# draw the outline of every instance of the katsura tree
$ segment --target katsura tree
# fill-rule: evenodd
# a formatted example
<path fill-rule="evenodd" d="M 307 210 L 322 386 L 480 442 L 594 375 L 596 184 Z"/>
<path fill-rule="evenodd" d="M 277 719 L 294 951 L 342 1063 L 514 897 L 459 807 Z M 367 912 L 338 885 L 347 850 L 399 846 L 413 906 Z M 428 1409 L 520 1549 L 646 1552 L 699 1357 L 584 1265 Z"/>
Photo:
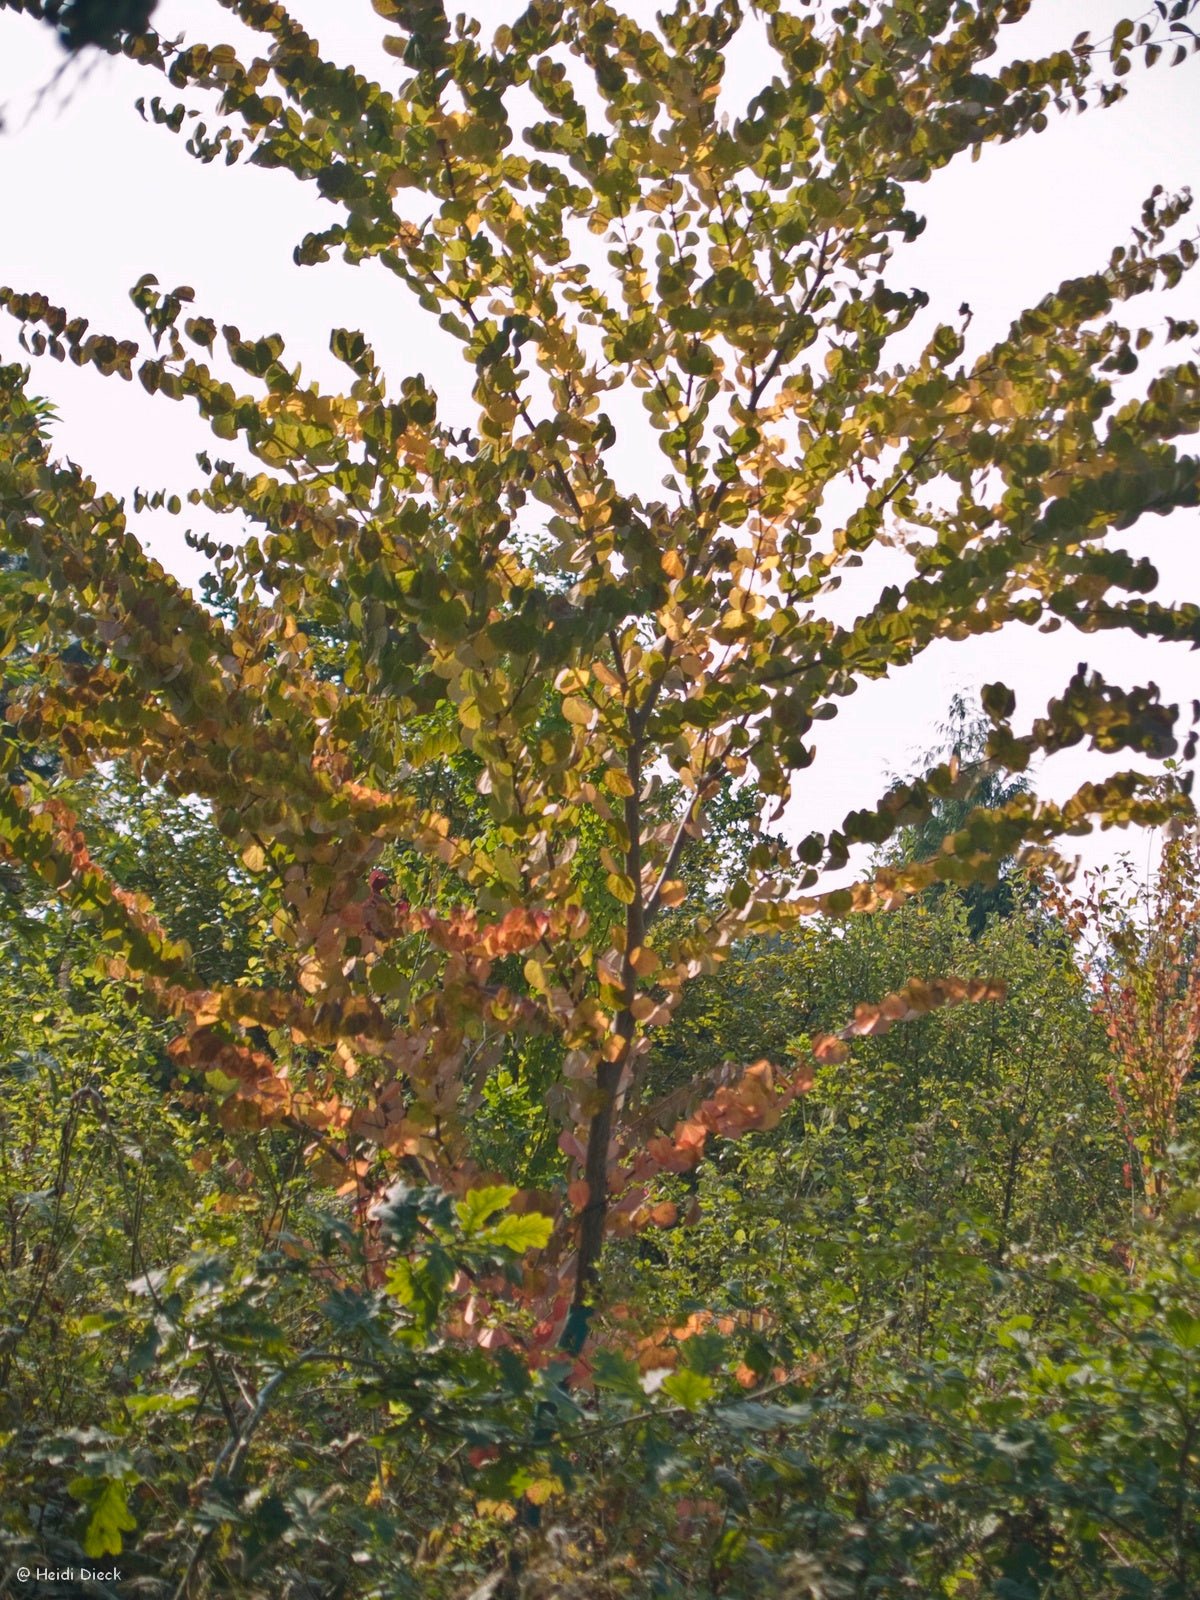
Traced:
<path fill-rule="evenodd" d="M 557 1224 L 523 1291 L 571 1347 L 583 1338 L 605 1235 L 674 1215 L 652 1192 L 655 1173 L 694 1168 L 708 1140 L 771 1125 L 809 1077 L 804 1061 L 731 1063 L 661 1109 L 635 1104 L 652 1034 L 732 942 L 816 915 L 869 914 L 938 883 L 973 882 L 1019 848 L 1046 853 L 1060 833 L 1161 818 L 1188 802 L 1121 768 L 1056 805 L 1021 791 L 972 808 L 932 858 L 880 865 L 849 886 L 829 887 L 857 844 L 880 846 L 959 791 L 953 760 L 864 801 L 832 833 L 773 834 L 784 805 L 821 785 L 819 727 L 862 682 L 893 674 L 935 644 L 1008 628 L 1123 629 L 1161 641 L 1200 640 L 1200 610 L 1155 601 L 1156 570 L 1121 547 L 1122 530 L 1200 500 L 1197 462 L 1174 443 L 1200 426 L 1200 370 L 1152 352 L 1198 333 L 1181 317 L 1143 327 L 1118 308 L 1181 280 L 1196 262 L 1187 198 L 1155 193 L 1107 262 L 1055 288 L 978 357 L 965 357 L 965 314 L 930 322 L 921 353 L 897 364 L 893 344 L 925 316 L 928 296 L 904 285 L 903 248 L 920 234 L 919 185 L 984 144 L 1038 134 L 1053 116 L 1112 105 L 1131 66 L 1189 53 L 1187 5 L 996 69 L 1027 0 L 837 6 L 681 2 L 648 23 L 595 0 L 534 0 L 493 31 L 430 0 L 374 0 L 397 80 L 389 89 L 331 61 L 281 4 L 227 0 L 264 53 L 138 37 L 125 50 L 158 82 L 142 109 L 203 161 L 249 162 L 313 182 L 331 208 L 329 225 L 298 243 L 301 266 L 337 256 L 395 277 L 398 312 L 435 321 L 475 376 L 469 417 L 447 414 L 430 371 L 385 377 L 360 331 L 333 331 L 345 392 L 304 384 L 277 334 L 244 334 L 147 275 L 133 290 L 151 348 L 105 333 L 28 285 L 1 291 L 28 351 L 84 364 L 196 407 L 218 442 L 187 502 L 212 578 L 197 599 L 129 534 L 123 506 L 28 431 L 7 434 L 0 483 L 6 545 L 25 565 L 5 594 L 5 632 L 40 668 L 13 696 L 11 743 L 54 750 L 71 773 L 121 756 L 149 781 L 206 801 L 228 846 L 263 883 L 275 955 L 216 988 L 200 984 L 187 945 L 99 860 L 61 799 L 28 772 L 0 794 L 0 838 L 98 921 L 115 967 L 180 1023 L 175 1058 L 222 1102 L 222 1115 L 310 1129 L 314 1159 L 367 1209 L 396 1175 L 462 1191 L 487 1178 L 467 1161 L 469 1120 L 512 1037 L 544 1039 L 542 1097 L 566 1158 L 556 1192 L 513 1197 Z M 1174 753 L 1177 715 L 1152 685 L 1120 688 L 1083 666 L 1024 733 L 1005 685 L 987 686 L 987 760 L 1018 774 L 1039 754 L 1083 743 L 1120 758 Z M 756 836 L 738 864 L 689 890 L 680 865 L 730 787 L 749 797 Z M 919 973 L 895 996 L 864 997 L 845 1033 L 877 1032 L 939 1004 L 993 994 L 987 982 Z M 887 549 L 905 553 L 908 577 L 876 588 L 853 622 L 836 621 L 825 601 L 845 573 Z M 729 50 L 752 40 L 759 89 L 735 105 L 723 84 Z M 473 804 L 439 805 L 437 772 L 472 772 Z M 634 487 L 631 453 L 658 453 L 661 488 Z M 4 406 L 25 380 L 5 370 Z"/>

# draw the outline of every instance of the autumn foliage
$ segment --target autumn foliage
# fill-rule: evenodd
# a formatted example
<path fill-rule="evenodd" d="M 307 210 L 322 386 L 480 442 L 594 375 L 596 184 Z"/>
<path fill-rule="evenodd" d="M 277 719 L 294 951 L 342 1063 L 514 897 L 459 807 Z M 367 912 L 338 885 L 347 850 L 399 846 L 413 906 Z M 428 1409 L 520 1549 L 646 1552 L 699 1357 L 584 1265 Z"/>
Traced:
<path fill-rule="evenodd" d="M 1093 876 L 1083 894 L 1063 906 L 1066 923 L 1087 959 L 1096 995 L 1096 1008 L 1111 1043 L 1113 1059 L 1108 1078 L 1112 1101 L 1129 1149 L 1129 1174 L 1136 1170 L 1140 1186 L 1152 1205 L 1161 1206 L 1169 1188 L 1181 1093 L 1195 1068 L 1200 1035 L 1200 857 L 1195 828 L 1176 828 L 1163 840 L 1160 858 L 1150 880 L 1145 882 L 1127 857 L 1113 873 Z"/>
<path fill-rule="evenodd" d="M 96 923 L 114 975 L 174 1022 L 173 1067 L 230 1124 L 301 1128 L 315 1172 L 334 1174 L 364 1223 L 403 1174 L 460 1197 L 499 1177 L 472 1163 L 469 1129 L 489 1077 L 516 1040 L 552 1040 L 555 1067 L 542 1092 L 565 1160 L 552 1188 L 520 1199 L 555 1224 L 513 1300 L 584 1313 L 596 1296 L 605 1237 L 677 1217 L 656 1179 L 691 1172 L 716 1141 L 770 1128 L 811 1079 L 810 1059 L 733 1061 L 655 1116 L 646 1064 L 688 987 L 741 941 L 825 918 L 892 910 L 934 883 L 967 884 L 1022 848 L 1043 859 L 1063 832 L 1164 818 L 1188 804 L 1138 769 L 1117 769 L 1058 806 L 1026 792 L 977 808 L 931 859 L 879 865 L 842 884 L 854 846 L 880 846 L 962 786 L 953 761 L 870 798 L 835 830 L 783 840 L 772 826 L 820 767 L 819 726 L 860 683 L 900 670 L 938 641 L 1036 625 L 1200 641 L 1197 607 L 1153 601 L 1156 573 L 1109 535 L 1200 500 L 1197 462 L 1176 444 L 1200 426 L 1200 372 L 1168 348 L 1196 335 L 1194 322 L 1135 323 L 1135 302 L 1193 270 L 1189 196 L 1151 195 L 1129 238 L 1090 274 L 1049 289 L 991 348 L 969 354 L 964 320 L 926 320 L 927 296 L 893 287 L 884 267 L 923 226 L 912 203 L 922 180 L 985 143 L 1036 133 L 1056 111 L 1112 104 L 1133 54 L 1155 59 L 1154 31 L 988 68 L 1021 3 L 841 8 L 830 23 L 800 7 L 681 4 L 650 28 L 608 6 L 535 0 L 491 35 L 432 0 L 376 0 L 400 81 L 390 90 L 332 62 L 281 4 L 230 0 L 264 54 L 140 35 L 125 46 L 152 86 L 142 110 L 202 160 L 250 161 L 317 185 L 335 219 L 297 244 L 296 261 L 372 263 L 455 344 L 474 381 L 465 428 L 421 372 L 387 380 L 362 332 L 332 331 L 344 392 L 304 384 L 278 333 L 245 334 L 147 273 L 132 290 L 149 344 L 106 333 L 29 285 L 0 290 L 25 347 L 196 408 L 216 440 L 185 503 L 151 490 L 138 501 L 187 520 L 211 567 L 203 595 L 185 590 L 131 535 L 122 504 L 54 454 L 37 427 L 8 430 L 0 482 L 5 544 L 23 576 L 5 590 L 4 633 L 24 665 L 9 702 L 0 843 Z M 260 884 L 261 952 L 224 982 L 205 982 L 187 945 L 93 855 L 73 816 L 19 765 L 21 748 L 50 749 L 73 777 L 115 760 L 207 808 L 233 859 Z M 1005 685 L 987 686 L 988 758 L 1010 771 L 1081 742 L 1116 757 L 1174 753 L 1179 715 L 1151 686 L 1118 688 L 1084 666 L 1024 729 Z M 939 1007 L 998 998 L 999 986 L 930 972 L 859 1008 L 817 1060 Z M 735 870 L 700 883 L 687 867 L 729 792 L 750 796 L 753 839 Z M 907 555 L 907 575 L 839 623 L 825 603 L 845 572 L 885 545 Z M 763 86 L 731 118 L 721 98 L 728 49 L 757 28 Z M 651 495 L 626 482 L 625 454 L 634 435 L 653 442 L 666 477 Z M 891 340 L 924 326 L 919 355 L 892 366 Z M 26 374 L 6 367 L 2 400 L 16 413 Z M 1141 1020 L 1116 1023 L 1124 1052 L 1142 1050 Z M 1134 398 L 1114 381 L 1157 361 Z M 1170 1132 L 1167 1100 L 1153 1110 L 1154 1140 Z"/>

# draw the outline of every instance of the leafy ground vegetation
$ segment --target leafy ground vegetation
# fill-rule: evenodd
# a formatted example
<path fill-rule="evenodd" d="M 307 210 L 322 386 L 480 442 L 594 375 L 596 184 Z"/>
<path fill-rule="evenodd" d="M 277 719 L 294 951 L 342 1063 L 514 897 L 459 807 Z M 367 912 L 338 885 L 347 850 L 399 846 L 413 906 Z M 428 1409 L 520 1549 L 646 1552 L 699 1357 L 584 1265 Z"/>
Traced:
<path fill-rule="evenodd" d="M 1183 1600 L 1200 1590 L 1200 1184 L 1195 1121 L 1197 842 L 1186 770 L 1196 742 L 1153 686 L 1116 687 L 1085 666 L 1031 719 L 1001 682 L 952 714 L 948 746 L 827 834 L 779 835 L 783 806 L 820 778 L 819 726 L 862 681 L 896 672 L 936 642 L 1037 625 L 1200 643 L 1200 609 L 1156 601 L 1154 567 L 1120 547 L 1122 529 L 1200 501 L 1198 462 L 1176 445 L 1200 424 L 1195 322 L 1117 312 L 1194 269 L 1188 197 L 1155 193 L 1106 264 L 1049 292 L 995 347 L 967 360 L 964 312 L 898 365 L 892 340 L 925 321 L 926 296 L 894 287 L 924 179 L 986 142 L 1035 135 L 1060 113 L 1103 114 L 1130 72 L 1184 62 L 1193 41 L 1187 2 L 1030 61 L 1003 49 L 1026 4 L 679 4 L 651 26 L 604 4 L 533 0 L 489 36 L 432 0 L 376 0 L 399 87 L 335 66 L 281 5 L 228 0 L 263 55 L 125 32 L 120 48 L 151 80 L 143 111 L 202 161 L 251 162 L 316 185 L 337 219 L 296 246 L 302 267 L 340 254 L 394 275 L 401 305 L 437 320 L 475 374 L 471 419 L 443 416 L 430 375 L 403 374 L 392 392 L 360 332 L 332 332 L 346 393 L 304 386 L 278 335 L 246 336 L 146 276 L 132 290 L 150 345 L 112 337 L 28 285 L 0 290 L 29 354 L 71 360 L 197 408 L 217 440 L 186 503 L 148 488 L 140 498 L 180 518 L 210 567 L 199 596 L 182 588 L 127 530 L 124 505 L 54 453 L 52 420 L 26 367 L 0 367 L 2 726 L 0 812 L 0 1430 L 8 1592 L 18 1565 L 120 1564 L 112 1595 L 526 1600 L 554 1596 Z M 1120 874 L 1073 894 L 1053 877 L 1059 836 L 1127 823 L 1161 824 L 1167 844 L 1150 888 Z M 1039 799 L 1027 776 L 1037 756 L 1088 742 L 1113 768 L 1061 805 Z M 909 569 L 840 623 L 825 597 L 884 551 Z M 763 55 L 762 92 L 725 114 L 725 54 L 746 28 Z M 622 484 L 632 436 L 660 450 L 665 479 L 653 498 Z M 875 853 L 846 885 L 853 846 Z"/>

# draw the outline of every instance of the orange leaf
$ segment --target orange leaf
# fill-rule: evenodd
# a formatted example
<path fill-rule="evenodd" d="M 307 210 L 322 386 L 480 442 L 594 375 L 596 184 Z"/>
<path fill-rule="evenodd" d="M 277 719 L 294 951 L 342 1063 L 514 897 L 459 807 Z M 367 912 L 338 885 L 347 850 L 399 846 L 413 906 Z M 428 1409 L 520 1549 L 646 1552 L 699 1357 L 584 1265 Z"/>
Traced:
<path fill-rule="evenodd" d="M 823 1063 L 838 1064 L 846 1061 L 850 1053 L 848 1045 L 834 1035 L 825 1034 L 816 1036 L 812 1048 L 812 1053 L 818 1061 Z"/>

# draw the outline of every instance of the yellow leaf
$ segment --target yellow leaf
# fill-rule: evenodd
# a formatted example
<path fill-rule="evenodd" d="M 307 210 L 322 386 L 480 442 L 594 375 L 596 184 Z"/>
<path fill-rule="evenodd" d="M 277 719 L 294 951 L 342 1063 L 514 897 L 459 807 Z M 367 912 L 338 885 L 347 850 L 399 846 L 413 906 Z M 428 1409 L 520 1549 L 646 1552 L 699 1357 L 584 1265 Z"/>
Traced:
<path fill-rule="evenodd" d="M 491 1518 L 503 1522 L 510 1522 L 514 1520 L 517 1514 L 515 1507 L 509 1503 L 488 1499 L 481 1499 L 476 1502 L 476 1511 L 479 1516 L 486 1518 Z"/>
<path fill-rule="evenodd" d="M 525 1498 L 534 1505 L 543 1505 L 554 1496 L 563 1492 L 563 1482 L 556 1476 L 549 1476 L 542 1478 L 536 1479 L 525 1488 Z"/>
<path fill-rule="evenodd" d="M 605 882 L 607 889 L 617 900 L 626 905 L 632 904 L 636 895 L 636 890 L 632 880 L 624 874 L 610 873 L 606 876 Z"/>
<path fill-rule="evenodd" d="M 589 728 L 594 722 L 596 715 L 595 708 L 582 699 L 570 697 L 562 702 L 562 712 L 567 721 L 578 726 Z"/>
<path fill-rule="evenodd" d="M 661 960 L 654 951 L 644 947 L 638 947 L 631 953 L 631 964 L 638 976 L 644 978 L 653 976 L 661 967 Z"/>
<path fill-rule="evenodd" d="M 524 974 L 530 987 L 542 991 L 547 991 L 550 986 L 545 970 L 541 963 L 531 956 L 524 964 Z"/>

